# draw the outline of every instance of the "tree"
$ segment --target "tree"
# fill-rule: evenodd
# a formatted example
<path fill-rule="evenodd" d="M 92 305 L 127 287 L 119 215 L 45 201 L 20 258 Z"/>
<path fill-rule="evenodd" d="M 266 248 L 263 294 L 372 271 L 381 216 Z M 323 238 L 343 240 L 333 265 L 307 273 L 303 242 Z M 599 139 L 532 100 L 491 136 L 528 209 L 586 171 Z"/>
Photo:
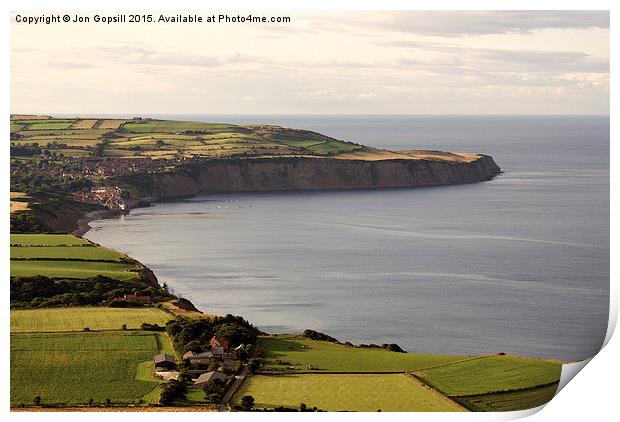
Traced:
<path fill-rule="evenodd" d="M 39 406 L 41 403 L 41 395 L 40 397 L 39 395 L 34 397 L 33 402 L 36 406 Z"/>
<path fill-rule="evenodd" d="M 187 386 L 183 383 L 174 379 L 160 385 L 163 391 L 160 396 L 160 404 L 168 404 L 173 402 L 176 400 L 181 400 L 186 398 L 187 392 Z"/>
<path fill-rule="evenodd" d="M 210 403 L 217 403 L 221 400 L 225 385 L 220 379 L 215 379 L 210 381 L 204 386 L 203 390 L 205 393 L 205 400 Z"/>
<path fill-rule="evenodd" d="M 240 403 L 242 408 L 242 409 L 247 411 L 251 410 L 254 405 L 254 400 L 253 396 L 249 395 L 244 395 L 241 399 Z"/>

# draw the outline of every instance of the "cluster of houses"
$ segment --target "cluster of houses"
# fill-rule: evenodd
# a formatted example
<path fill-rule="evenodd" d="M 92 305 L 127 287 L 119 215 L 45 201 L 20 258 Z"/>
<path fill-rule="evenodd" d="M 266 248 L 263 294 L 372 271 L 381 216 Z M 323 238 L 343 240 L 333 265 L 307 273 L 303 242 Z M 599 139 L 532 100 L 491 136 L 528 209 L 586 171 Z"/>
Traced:
<path fill-rule="evenodd" d="M 83 165 L 83 174 L 86 175 L 113 176 L 147 172 L 162 171 L 166 165 L 171 164 L 165 159 L 160 159 L 154 160 L 148 157 L 142 158 L 110 158 L 99 160 L 84 160 Z"/>
<path fill-rule="evenodd" d="M 73 195 L 75 200 L 86 203 L 93 204 L 103 205 L 111 209 L 120 210 L 126 210 L 126 204 L 122 196 L 122 189 L 116 186 L 111 187 L 95 187 L 91 188 L 90 192 L 75 192 Z"/>
<path fill-rule="evenodd" d="M 226 382 L 228 378 L 227 374 L 237 369 L 240 363 L 238 358 L 240 350 L 243 349 L 243 345 L 232 348 L 229 341 L 224 338 L 219 339 L 214 335 L 210 341 L 211 350 L 196 353 L 191 351 L 184 354 L 182 358 L 188 365 L 187 373 L 194 382 L 192 388 L 201 389 L 209 382 L 216 379 Z M 166 380 L 174 377 L 178 377 L 176 358 L 174 356 L 166 354 L 154 356 L 155 373 Z"/>

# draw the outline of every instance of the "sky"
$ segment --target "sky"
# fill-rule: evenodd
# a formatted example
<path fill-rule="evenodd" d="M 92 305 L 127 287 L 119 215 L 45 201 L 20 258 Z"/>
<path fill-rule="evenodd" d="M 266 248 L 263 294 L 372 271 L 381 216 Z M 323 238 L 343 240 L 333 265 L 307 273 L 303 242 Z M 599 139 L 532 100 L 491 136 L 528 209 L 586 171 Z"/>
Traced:
<path fill-rule="evenodd" d="M 291 16 L 291 23 L 114 24 L 90 23 L 31 25 L 14 22 L 17 12 L 12 12 L 11 39 L 11 113 L 130 114 L 541 114 L 609 114 L 609 12 L 581 11 L 478 11 L 296 12 L 257 12 L 261 16 Z M 96 13 L 82 11 L 81 15 L 93 18 Z M 43 13 L 28 12 L 21 15 L 39 16 Z M 198 13 L 206 18 L 210 12 Z"/>

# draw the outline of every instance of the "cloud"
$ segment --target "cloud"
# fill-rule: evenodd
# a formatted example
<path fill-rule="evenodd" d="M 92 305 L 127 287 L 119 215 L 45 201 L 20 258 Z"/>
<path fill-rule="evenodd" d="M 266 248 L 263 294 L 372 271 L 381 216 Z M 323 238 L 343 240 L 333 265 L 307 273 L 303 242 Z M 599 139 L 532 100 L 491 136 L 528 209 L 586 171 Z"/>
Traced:
<path fill-rule="evenodd" d="M 609 28 L 609 12 L 605 11 L 399 11 L 397 12 L 373 13 L 369 12 L 353 13 L 347 17 L 346 22 L 342 22 L 342 17 L 331 17 L 315 18 L 313 26 L 340 31 L 347 26 L 351 29 L 358 31 L 362 28 L 392 32 L 398 32 L 421 35 L 431 36 L 454 37 L 472 35 L 503 34 L 511 33 L 528 34 L 534 31 L 553 28 L 572 29 Z"/>

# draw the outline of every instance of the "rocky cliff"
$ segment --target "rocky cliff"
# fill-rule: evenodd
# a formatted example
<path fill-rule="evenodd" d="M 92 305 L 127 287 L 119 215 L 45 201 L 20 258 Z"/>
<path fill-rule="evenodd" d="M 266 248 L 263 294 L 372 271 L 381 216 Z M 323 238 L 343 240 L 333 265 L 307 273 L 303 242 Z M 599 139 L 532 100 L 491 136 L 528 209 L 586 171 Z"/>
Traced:
<path fill-rule="evenodd" d="M 457 161 L 452 160 L 402 159 L 367 160 L 334 158 L 314 158 L 298 157 L 231 159 L 222 160 L 214 159 L 188 163 L 169 173 L 127 176 L 123 178 L 123 183 L 127 183 L 137 190 L 140 197 L 149 197 L 155 199 L 169 199 L 205 193 L 291 190 L 341 189 L 430 186 L 469 183 L 491 180 L 501 170 L 489 155 L 470 155 L 467 160 Z"/>

